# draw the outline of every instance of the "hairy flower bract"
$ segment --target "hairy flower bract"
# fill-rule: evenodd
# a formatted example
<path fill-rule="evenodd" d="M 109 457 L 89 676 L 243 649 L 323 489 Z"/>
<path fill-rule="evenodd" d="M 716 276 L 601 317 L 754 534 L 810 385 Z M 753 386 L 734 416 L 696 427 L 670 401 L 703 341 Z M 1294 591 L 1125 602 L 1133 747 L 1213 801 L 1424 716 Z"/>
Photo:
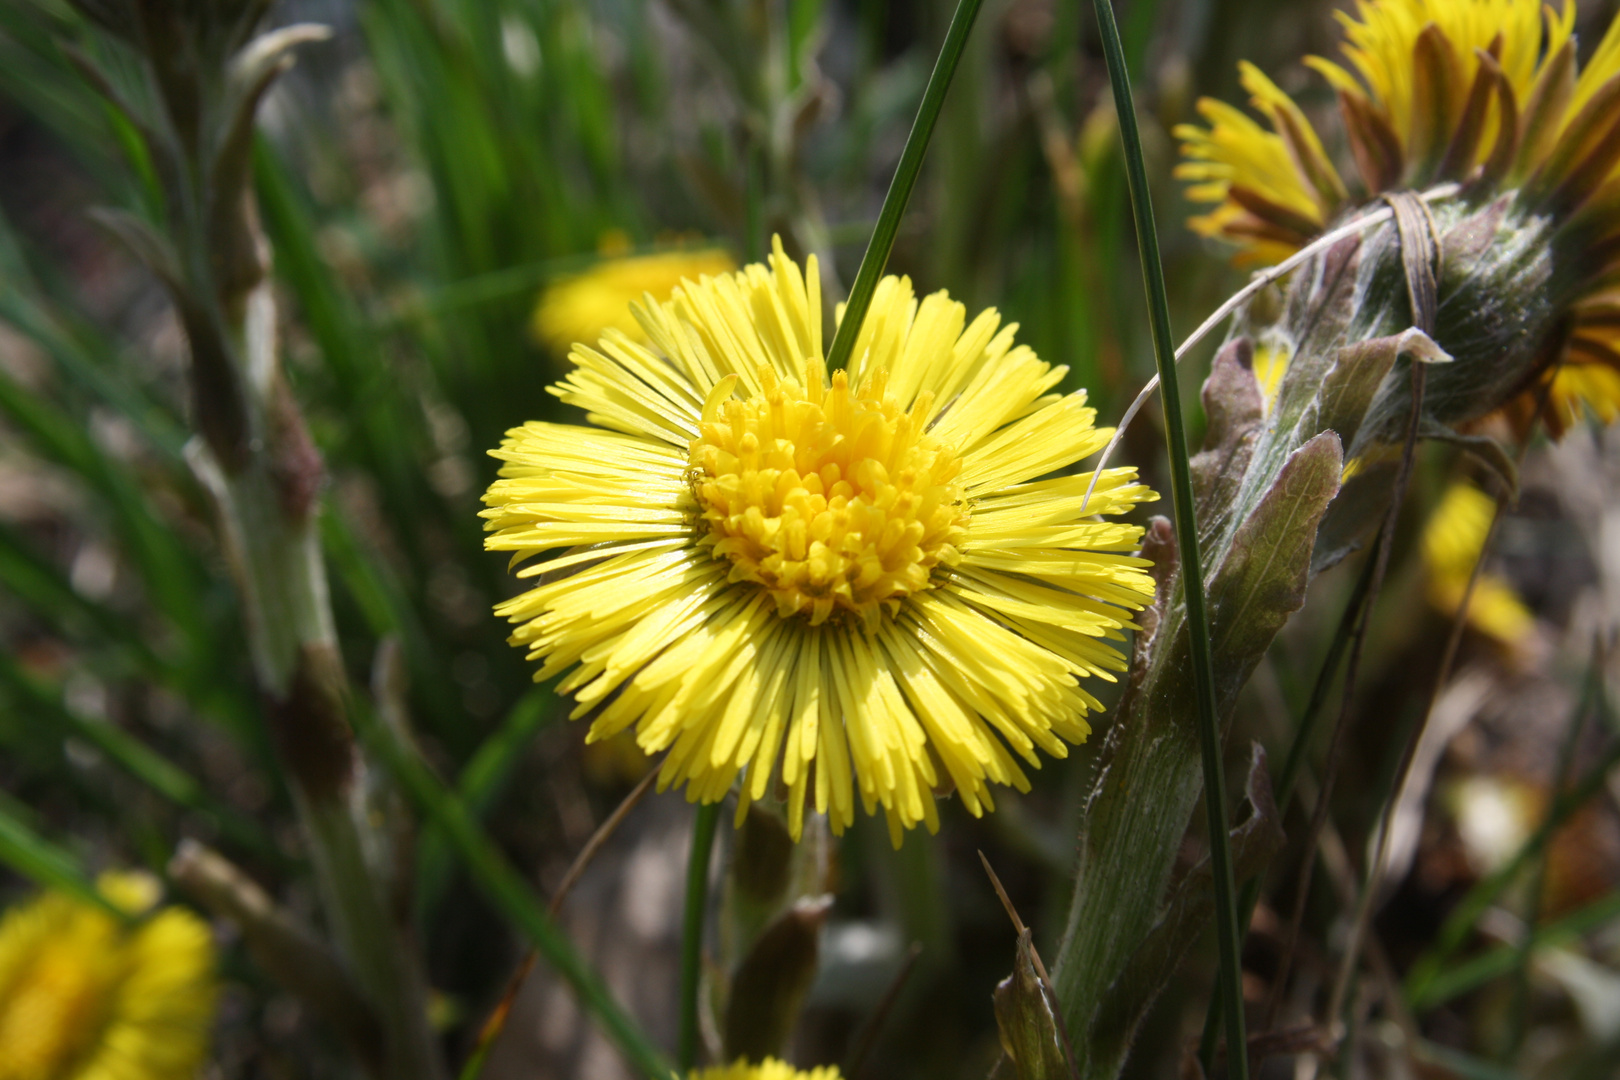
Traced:
<path fill-rule="evenodd" d="M 742 778 L 739 812 L 772 793 L 786 797 L 791 830 L 798 836 L 808 800 L 840 831 L 853 821 L 856 791 L 869 814 L 882 806 L 894 839 L 920 822 L 937 828 L 936 791 L 954 788 L 974 815 L 993 808 L 990 782 L 1028 788 L 1023 768 L 1087 738 L 1086 713 L 1101 707 L 1080 680 L 1125 670 L 1116 642 L 1154 591 L 1137 550 L 1142 528 L 1099 520 L 1156 497 L 1126 468 L 1106 471 L 1086 504 L 1090 474 L 1056 475 L 1107 442 L 1082 394 L 1053 393 L 1066 370 L 1040 361 L 991 310 L 967 323 L 965 309 L 942 292 L 917 301 L 907 278 L 884 278 L 859 331 L 849 371 L 826 371 L 816 260 L 802 270 L 777 245 L 768 265 L 682 283 L 669 301 L 636 309 L 648 344 L 611 329 L 596 347 L 576 345 L 573 370 L 553 391 L 586 411 L 593 427 L 535 422 L 513 430 L 495 454 L 505 466 L 486 496 L 490 549 L 512 552 L 536 585 L 496 609 L 517 627 L 511 639 L 576 698 L 575 717 L 590 715 L 593 742 L 633 727 L 644 751 L 663 754 L 660 785 L 685 784 L 689 798 L 717 802 Z"/>
<path fill-rule="evenodd" d="M 1575 4 L 1567 0 L 1559 11 L 1536 0 L 1358 0 L 1353 13 L 1338 14 L 1344 28 L 1343 65 L 1317 56 L 1305 60 L 1334 90 L 1356 172 L 1342 176 L 1302 109 L 1258 68 L 1243 63 L 1240 78 L 1266 125 L 1227 103 L 1204 99 L 1197 106 L 1208 126 L 1185 124 L 1176 129 L 1185 160 L 1176 170 L 1194 201 L 1216 204 L 1210 212 L 1190 221 L 1195 231 L 1236 244 L 1240 264 L 1276 263 L 1310 242 L 1339 218 L 1383 192 L 1453 181 L 1462 185 L 1462 198 L 1480 202 L 1511 192 L 1514 209 L 1528 218 L 1547 215 L 1564 224 L 1561 240 L 1579 280 L 1567 325 L 1509 410 L 1522 422 L 1539 409 L 1557 433 L 1589 411 L 1605 423 L 1620 416 L 1620 177 L 1620 19 L 1613 23 L 1582 69 L 1575 60 Z"/>

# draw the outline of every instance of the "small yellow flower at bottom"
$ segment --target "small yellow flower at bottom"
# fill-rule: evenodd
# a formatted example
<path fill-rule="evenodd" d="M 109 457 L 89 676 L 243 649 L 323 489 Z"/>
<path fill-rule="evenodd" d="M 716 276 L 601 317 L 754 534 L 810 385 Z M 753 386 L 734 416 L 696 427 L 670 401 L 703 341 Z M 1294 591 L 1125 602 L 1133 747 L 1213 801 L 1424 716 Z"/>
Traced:
<path fill-rule="evenodd" d="M 843 1080 L 837 1066 L 825 1066 L 807 1070 L 799 1070 L 779 1060 L 768 1058 L 758 1064 L 749 1064 L 744 1058 L 731 1065 L 714 1067 L 701 1070 L 693 1070 L 690 1074 L 690 1080 Z"/>
<path fill-rule="evenodd" d="M 165 908 L 135 924 L 124 925 L 105 911 L 66 894 L 51 892 L 7 911 L 0 923 L 0 1080 L 191 1080 L 206 1057 L 216 1001 L 213 942 L 207 924 L 183 908 Z M 97 884 L 110 901 L 134 915 L 143 914 L 157 899 L 157 884 L 142 874 L 105 874 Z"/>

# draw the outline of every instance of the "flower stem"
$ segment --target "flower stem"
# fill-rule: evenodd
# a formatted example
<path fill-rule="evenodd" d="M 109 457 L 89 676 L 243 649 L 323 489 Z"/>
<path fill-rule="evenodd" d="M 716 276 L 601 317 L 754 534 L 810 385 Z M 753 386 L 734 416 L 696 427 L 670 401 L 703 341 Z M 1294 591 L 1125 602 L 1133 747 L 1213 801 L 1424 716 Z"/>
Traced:
<path fill-rule="evenodd" d="M 716 803 L 699 805 L 694 821 L 690 857 L 687 876 L 680 960 L 679 1032 L 677 1058 L 680 1071 L 683 1076 L 695 1066 L 699 1042 L 698 1010 L 703 931 L 705 920 L 710 862 L 721 806 Z"/>
<path fill-rule="evenodd" d="M 1228 1047 L 1228 1075 L 1235 1080 L 1248 1080 L 1247 1054 L 1236 909 L 1236 892 L 1226 819 L 1226 800 L 1212 655 L 1192 491 L 1187 441 L 1183 423 L 1166 289 L 1128 72 L 1110 0 L 1096 0 L 1095 5 L 1124 147 L 1128 181 L 1146 289 L 1165 423 L 1174 511 L 1198 711 L 1198 725 L 1215 896 L 1216 929 L 1220 955 L 1219 992 L 1223 998 Z"/>
<path fill-rule="evenodd" d="M 846 366 L 874 291 L 887 263 L 902 217 L 919 174 L 924 155 L 952 79 L 983 0 L 959 0 L 938 57 L 858 271 L 828 355 L 828 368 L 835 370 Z"/>
<path fill-rule="evenodd" d="M 1274 796 L 1279 815 L 1286 820 L 1295 786 L 1303 766 L 1306 753 L 1313 743 L 1328 695 L 1349 646 L 1371 586 L 1376 560 L 1367 559 L 1319 670 L 1306 708 L 1294 731 L 1284 763 L 1274 782 Z M 1212 1070 L 1223 1009 L 1221 996 L 1214 996 L 1209 1003 L 1197 1056 L 1207 1075 Z M 1258 875 L 1244 882 L 1238 905 L 1240 945 L 1259 898 L 1262 878 Z"/>

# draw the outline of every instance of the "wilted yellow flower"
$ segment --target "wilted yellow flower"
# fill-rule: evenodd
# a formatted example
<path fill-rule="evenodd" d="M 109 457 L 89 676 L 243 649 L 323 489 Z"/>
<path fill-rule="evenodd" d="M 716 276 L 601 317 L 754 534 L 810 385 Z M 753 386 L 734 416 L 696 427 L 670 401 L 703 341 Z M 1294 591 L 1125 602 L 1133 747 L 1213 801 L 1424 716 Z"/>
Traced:
<path fill-rule="evenodd" d="M 1345 31 L 1344 66 L 1316 56 L 1306 60 L 1335 90 L 1360 184 L 1342 178 L 1309 121 L 1291 98 L 1252 64 L 1241 64 L 1241 81 L 1267 126 L 1228 104 L 1205 99 L 1197 107 L 1210 126 L 1178 126 L 1185 161 L 1176 169 L 1194 200 L 1218 205 L 1190 223 L 1196 231 L 1237 244 L 1240 263 L 1274 264 L 1306 244 L 1344 212 L 1385 191 L 1455 181 L 1469 185 L 1472 198 L 1513 191 L 1516 208 L 1565 220 L 1569 250 L 1560 253 L 1578 278 L 1567 331 L 1509 412 L 1526 421 L 1546 394 L 1546 420 L 1556 433 L 1589 410 L 1606 423 L 1620 414 L 1620 141 L 1620 19 L 1613 23 L 1582 71 L 1575 61 L 1573 0 L 1558 13 L 1538 0 L 1358 0 L 1354 14 L 1337 13 Z"/>
<path fill-rule="evenodd" d="M 837 1066 L 825 1066 L 807 1070 L 799 1070 L 779 1060 L 769 1058 L 758 1064 L 750 1064 L 745 1060 L 739 1060 L 735 1064 L 691 1071 L 691 1080 L 843 1080 Z"/>
<path fill-rule="evenodd" d="M 0 1080 L 190 1080 L 205 1059 L 215 1005 L 214 950 L 208 926 L 184 908 L 167 908 L 127 926 L 104 910 L 54 891 L 8 911 L 0 922 Z M 104 896 L 133 915 L 145 914 L 157 900 L 157 882 L 142 874 L 106 874 L 98 884 Z"/>
<path fill-rule="evenodd" d="M 727 252 L 717 249 L 672 251 L 604 260 L 583 273 L 550 284 L 543 293 L 533 315 L 532 332 L 554 355 L 563 356 L 576 342 L 594 345 L 606 329 L 613 328 L 642 343 L 647 340 L 629 305 L 650 294 L 656 301 L 664 301 L 683 279 L 735 271 L 735 262 Z"/>
<path fill-rule="evenodd" d="M 1421 547 L 1428 578 L 1428 594 L 1431 604 L 1446 615 L 1454 615 L 1459 609 L 1490 530 L 1496 505 L 1489 496 L 1463 481 L 1449 488 L 1424 528 Z M 1468 621 L 1473 628 L 1510 648 L 1522 648 L 1534 629 L 1534 618 L 1508 582 L 1493 574 L 1481 572 L 1469 602 Z"/>
<path fill-rule="evenodd" d="M 1082 514 L 1089 473 L 1043 478 L 1100 449 L 1111 432 L 1096 429 L 1083 393 L 1052 394 L 1066 371 L 1041 362 L 991 310 L 966 325 L 964 307 L 940 292 L 917 302 L 908 279 L 885 277 L 876 291 L 846 371 L 826 371 L 816 260 L 802 273 L 777 244 L 769 265 L 683 283 L 669 302 L 637 310 L 651 345 L 614 330 L 572 352 L 575 369 L 552 392 L 587 411 L 594 428 L 534 422 L 513 430 L 494 455 L 506 463 L 486 497 L 490 549 L 514 552 L 514 563 L 559 548 L 562 553 L 520 572 L 539 584 L 496 609 L 518 627 L 510 640 L 542 663 L 538 680 L 574 669 L 560 684 L 594 720 L 589 739 L 604 739 L 633 726 L 644 751 L 664 752 L 660 785 L 686 783 L 689 799 L 718 802 L 743 774 L 739 812 L 767 793 L 779 767 L 796 836 L 809 792 L 837 831 L 853 822 L 856 787 L 869 814 L 882 805 L 894 839 L 919 822 L 938 827 L 933 791 L 953 783 L 971 813 L 994 808 L 988 781 L 1028 788 L 1015 755 L 1038 767 L 1037 747 L 1059 758 L 1090 732 L 1084 715 L 1100 706 L 1079 681 L 1126 668 L 1114 642 L 1154 591 L 1136 551 L 1142 528 L 1093 520 L 1156 497 L 1126 468 L 1106 471 Z"/>

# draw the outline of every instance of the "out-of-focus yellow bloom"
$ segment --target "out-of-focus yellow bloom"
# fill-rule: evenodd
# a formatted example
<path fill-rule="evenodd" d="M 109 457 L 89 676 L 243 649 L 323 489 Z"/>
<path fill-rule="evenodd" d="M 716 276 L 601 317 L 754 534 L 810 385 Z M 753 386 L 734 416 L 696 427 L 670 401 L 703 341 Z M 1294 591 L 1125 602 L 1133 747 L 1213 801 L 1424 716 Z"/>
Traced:
<path fill-rule="evenodd" d="M 744 1059 L 730 1065 L 691 1071 L 691 1080 L 843 1080 L 837 1066 L 825 1066 L 807 1070 L 799 1070 L 779 1060 L 769 1058 L 758 1064 L 750 1064 Z"/>
<path fill-rule="evenodd" d="M 672 251 L 607 259 L 581 274 L 554 282 L 545 289 L 534 312 L 531 328 L 537 340 L 556 356 L 564 356 L 575 343 L 594 345 L 607 329 L 613 328 L 642 343 L 647 340 L 629 305 L 650 294 L 658 303 L 666 300 L 683 279 L 727 273 L 737 269 L 729 253 L 718 249 Z"/>
<path fill-rule="evenodd" d="M 165 908 L 135 924 L 125 925 L 104 910 L 54 891 L 8 911 L 0 922 L 0 1080 L 191 1080 L 206 1056 L 216 997 L 213 944 L 207 925 L 183 908 Z M 146 912 L 157 902 L 158 884 L 145 874 L 107 874 L 97 884 L 110 901 L 135 916 Z"/>
<path fill-rule="evenodd" d="M 1444 614 L 1454 615 L 1460 606 L 1476 564 L 1479 560 L 1495 514 L 1495 500 L 1468 484 L 1459 482 L 1449 489 L 1426 524 L 1422 539 L 1422 553 L 1428 576 L 1428 595 L 1431 603 Z M 1522 648 L 1533 633 L 1535 619 L 1507 582 L 1491 573 L 1481 573 L 1469 603 L 1468 620 L 1471 627 L 1510 648 Z"/>
<path fill-rule="evenodd" d="M 1155 497 L 1128 467 L 1106 471 L 1083 508 L 1090 474 L 1053 476 L 1106 444 L 1082 393 L 1052 394 L 1066 371 L 1040 361 L 991 310 L 967 324 L 964 307 L 940 292 L 918 302 L 907 279 L 887 277 L 878 285 L 846 371 L 826 371 L 816 261 L 803 271 L 776 246 L 769 265 L 681 284 L 670 301 L 637 310 L 650 346 L 614 330 L 572 352 L 575 368 L 553 392 L 586 410 L 594 428 L 534 422 L 512 431 L 494 455 L 506 462 L 486 497 L 490 547 L 526 559 L 552 550 L 562 553 L 520 571 L 540 583 L 497 608 L 546 679 L 572 669 L 559 686 L 595 717 L 589 739 L 605 739 L 634 726 L 642 750 L 665 754 L 659 783 L 686 784 L 689 799 L 716 802 L 743 776 L 739 816 L 781 773 L 792 832 L 799 835 L 808 796 L 839 832 L 853 821 L 856 789 L 868 813 L 882 805 L 894 840 L 921 821 L 937 828 L 934 789 L 952 783 L 971 813 L 993 808 L 989 782 L 1028 787 L 1016 756 L 1038 767 L 1037 748 L 1059 758 L 1090 733 L 1084 715 L 1101 705 L 1079 682 L 1126 669 L 1115 642 L 1153 593 L 1138 526 L 1097 521 Z"/>
<path fill-rule="evenodd" d="M 1360 185 L 1343 180 L 1309 121 L 1295 103 L 1253 64 L 1241 64 L 1241 82 L 1268 126 L 1226 103 L 1204 98 L 1197 107 L 1209 126 L 1181 125 L 1176 129 L 1186 160 L 1176 169 L 1192 200 L 1216 205 L 1189 223 L 1198 232 L 1234 243 L 1240 265 L 1273 265 L 1305 245 L 1344 212 L 1382 192 L 1452 181 L 1474 184 L 1479 192 L 1517 191 L 1520 199 L 1571 222 L 1588 290 L 1572 307 L 1568 335 L 1538 381 L 1509 406 L 1509 414 L 1526 421 L 1546 395 L 1544 417 L 1555 434 L 1590 411 L 1606 423 L 1620 415 L 1620 126 L 1620 19 L 1612 24 L 1582 70 L 1575 61 L 1573 0 L 1557 11 L 1538 0 L 1358 0 L 1354 13 L 1337 13 L 1345 33 L 1343 65 L 1315 56 L 1305 60 L 1335 90 Z"/>

